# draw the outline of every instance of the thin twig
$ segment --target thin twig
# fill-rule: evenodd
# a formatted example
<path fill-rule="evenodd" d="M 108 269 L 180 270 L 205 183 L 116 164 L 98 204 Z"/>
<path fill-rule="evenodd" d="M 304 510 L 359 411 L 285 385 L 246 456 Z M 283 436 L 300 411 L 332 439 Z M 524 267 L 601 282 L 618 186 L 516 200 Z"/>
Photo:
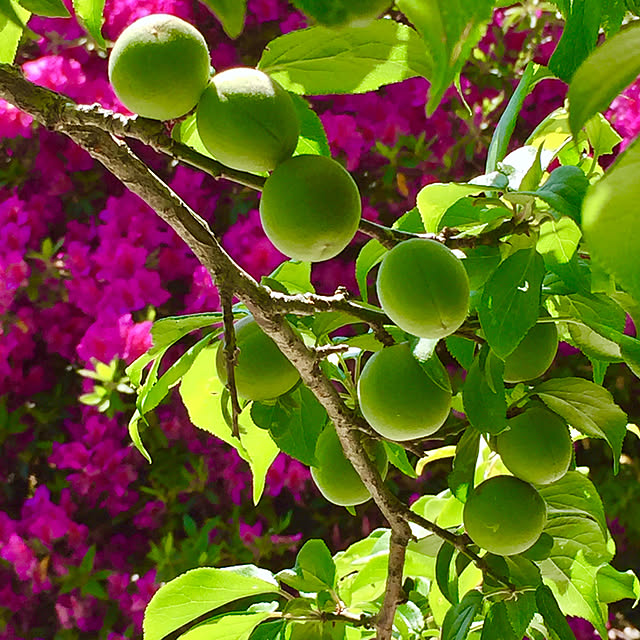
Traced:
<path fill-rule="evenodd" d="M 239 415 L 241 411 L 237 390 L 235 376 L 235 368 L 237 365 L 237 359 L 238 351 L 234 323 L 233 304 L 232 306 L 233 294 L 225 285 L 220 288 L 220 297 L 223 315 L 224 327 L 224 350 L 227 379 L 226 387 L 230 394 L 232 411 L 232 433 L 234 437 L 240 439 L 239 422 Z"/>

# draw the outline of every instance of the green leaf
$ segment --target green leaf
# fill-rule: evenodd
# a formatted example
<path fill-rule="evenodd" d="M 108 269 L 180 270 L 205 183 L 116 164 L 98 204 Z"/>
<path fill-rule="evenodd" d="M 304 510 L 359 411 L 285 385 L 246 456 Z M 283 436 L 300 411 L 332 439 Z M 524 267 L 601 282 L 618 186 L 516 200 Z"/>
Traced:
<path fill-rule="evenodd" d="M 550 520 L 544 530 L 554 537 L 554 545 L 550 557 L 539 563 L 544 581 L 552 590 L 564 614 L 581 617 L 590 621 L 606 640 L 606 633 L 602 611 L 597 595 L 596 586 L 596 576 L 600 567 L 611 559 L 612 554 L 607 552 L 600 529 L 594 521 L 585 518 L 567 517 L 557 517 Z"/>
<path fill-rule="evenodd" d="M 564 16 L 565 24 L 562 36 L 549 62 L 549 68 L 562 80 L 569 82 L 576 70 L 595 47 L 601 22 L 602 0 L 574 0 L 569 4 L 565 4 Z"/>
<path fill-rule="evenodd" d="M 175 140 L 195 150 L 201 154 L 213 160 L 215 160 L 211 154 L 206 148 L 200 137 L 197 127 L 196 115 L 195 112 L 173 126 L 171 133 L 171 137 Z"/>
<path fill-rule="evenodd" d="M 473 489 L 474 477 L 479 450 L 480 438 L 480 433 L 476 428 L 468 427 L 464 432 L 457 446 L 452 470 L 448 477 L 448 484 L 451 491 L 461 502 L 466 502 L 469 492 Z"/>
<path fill-rule="evenodd" d="M 626 432 L 627 416 L 614 401 L 609 391 L 587 380 L 579 378 L 568 377 L 549 380 L 535 387 L 533 392 L 551 409 L 563 417 L 573 428 L 590 437 L 606 439 L 612 449 L 614 470 L 617 474 L 623 441 Z"/>
<path fill-rule="evenodd" d="M 444 340 L 448 351 L 463 368 L 468 371 L 474 362 L 475 344 L 476 344 L 473 340 L 458 336 L 449 336 Z"/>
<path fill-rule="evenodd" d="M 482 348 L 468 372 L 462 391 L 463 406 L 467 419 L 480 432 L 496 435 L 507 428 L 506 415 L 506 400 L 503 383 L 492 389 L 485 368 L 489 353 L 488 349 Z"/>
<path fill-rule="evenodd" d="M 524 636 L 528 626 L 537 610 L 535 596 L 531 591 L 522 593 L 518 593 L 515 597 L 505 601 L 506 612 L 510 623 L 515 632 L 516 638 L 519 640 Z"/>
<path fill-rule="evenodd" d="M 640 47 L 640 23 L 631 23 L 628 27 L 605 42 L 582 63 L 571 80 L 568 95 L 570 110 L 569 122 L 574 135 L 597 113 L 605 110 L 614 98 L 618 95 L 640 75 L 640 58 L 638 54 Z"/>
<path fill-rule="evenodd" d="M 501 601 L 491 605 L 485 617 L 482 630 L 481 640 L 522 640 L 523 634 L 518 636 L 510 622 L 505 602 Z"/>
<path fill-rule="evenodd" d="M 551 631 L 557 636 L 558 640 L 575 640 L 575 637 L 550 588 L 545 585 L 540 585 L 536 591 L 536 603 L 547 627 Z"/>
<path fill-rule="evenodd" d="M 435 111 L 445 92 L 457 79 L 472 50 L 484 33 L 486 24 L 490 21 L 494 5 L 494 0 L 396 0 L 396 5 L 412 22 L 424 39 L 431 56 L 433 68 L 430 78 L 431 84 L 426 114 L 430 115 Z"/>
<path fill-rule="evenodd" d="M 73 7 L 77 17 L 78 17 L 101 49 L 106 49 L 106 44 L 101 32 L 103 21 L 103 13 L 105 0 L 73 0 Z"/>
<path fill-rule="evenodd" d="M 237 38 L 242 32 L 244 26 L 246 10 L 246 0 L 200 0 L 207 5 L 220 21 L 226 34 L 233 39 Z"/>
<path fill-rule="evenodd" d="M 475 616 L 481 611 L 483 599 L 482 593 L 474 589 L 466 593 L 459 603 L 453 606 L 448 610 L 443 622 L 441 640 L 465 640 Z"/>
<path fill-rule="evenodd" d="M 311 154 L 316 155 L 331 156 L 330 150 L 325 130 L 319 117 L 305 99 L 295 94 L 290 94 L 300 123 L 300 132 L 298 142 L 293 155 Z"/>
<path fill-rule="evenodd" d="M 640 183 L 636 178 L 640 169 L 640 139 L 636 139 L 623 153 L 600 181 L 591 187 L 585 199 L 582 214 L 582 229 L 593 261 L 614 277 L 617 283 L 635 299 L 640 301 L 640 271 L 637 267 L 636 257 L 640 251 L 640 218 L 637 214 L 637 203 L 640 196 Z"/>
<path fill-rule="evenodd" d="M 0 0 L 0 17 L 3 17 L 7 21 L 12 23 L 19 28 L 20 32 L 25 28 L 30 14 L 21 4 L 18 0 Z"/>
<path fill-rule="evenodd" d="M 222 322 L 222 314 L 219 312 L 203 313 L 190 315 L 166 317 L 154 322 L 151 329 L 151 333 L 153 342 L 153 346 L 149 353 L 154 354 L 160 350 L 172 345 L 190 332 Z"/>
<path fill-rule="evenodd" d="M 490 173 L 496 170 L 498 162 L 503 160 L 507 152 L 509 143 L 524 101 L 535 85 L 534 77 L 539 67 L 534 63 L 530 62 L 527 66 L 497 125 L 491 140 L 487 157 L 485 172 Z"/>
<path fill-rule="evenodd" d="M 447 183 L 432 183 L 422 188 L 417 196 L 417 207 L 420 213 L 426 232 L 435 233 L 439 231 L 441 221 L 448 209 L 461 199 L 470 195 L 476 195 L 484 191 L 485 187 L 469 184 Z"/>
<path fill-rule="evenodd" d="M 582 323 L 567 322 L 567 328 L 572 341 L 577 346 L 590 358 L 597 359 L 607 362 L 620 362 L 623 358 L 616 340 L 612 340 L 602 335 L 602 325 L 613 330 L 616 336 L 621 335 L 625 327 L 626 313 L 609 296 L 601 294 L 575 294 L 567 296 L 560 296 L 556 298 L 556 310 L 565 317 L 573 317 Z"/>
<path fill-rule="evenodd" d="M 306 542 L 300 550 L 296 558 L 295 571 L 303 577 L 313 576 L 330 589 L 334 588 L 336 579 L 336 567 L 330 552 L 323 540 L 315 539 Z"/>
<path fill-rule="evenodd" d="M 142 416 L 159 405 L 161 401 L 165 398 L 171 388 L 180 382 L 182 378 L 192 365 L 195 359 L 198 355 L 216 336 L 215 334 L 209 334 L 199 341 L 189 349 L 172 364 L 160 378 L 159 380 L 148 387 L 145 385 L 144 391 L 140 390 L 136 404 Z"/>
<path fill-rule="evenodd" d="M 599 158 L 600 156 L 612 153 L 614 148 L 624 139 L 614 130 L 612 126 L 601 113 L 598 113 L 588 121 L 585 126 L 587 137 L 593 149 L 594 158 Z"/>
<path fill-rule="evenodd" d="M 451 382 L 447 371 L 435 353 L 435 347 L 438 340 L 424 339 L 419 339 L 414 346 L 410 340 L 413 356 L 432 382 L 442 390 L 451 394 Z"/>
<path fill-rule="evenodd" d="M 589 181 L 583 171 L 578 167 L 569 165 L 556 168 L 550 175 L 546 182 L 537 191 L 519 191 L 518 194 L 533 195 L 541 199 L 560 215 L 565 215 L 580 223 L 580 219 L 582 204 L 589 185 Z"/>
<path fill-rule="evenodd" d="M 435 574 L 437 583 L 441 593 L 453 606 L 459 602 L 458 585 L 458 577 L 455 560 L 458 554 L 456 547 L 445 541 L 441 546 L 436 557 Z"/>
<path fill-rule="evenodd" d="M 224 569 L 206 568 L 198 568 L 185 573 L 161 587 L 154 595 L 146 608 L 143 622 L 144 640 L 159 640 L 184 625 L 217 608 L 244 597 L 262 594 L 278 592 L 277 584 L 260 579 L 239 574 Z"/>
<path fill-rule="evenodd" d="M 266 429 L 280 450 L 308 466 L 316 465 L 315 452 L 316 442 L 328 418 L 325 410 L 309 389 L 303 385 L 299 385 L 291 392 L 276 400 L 275 404 L 270 404 L 254 402 L 251 408 L 251 416 L 255 424 L 262 429 Z"/>
<path fill-rule="evenodd" d="M 605 539 L 608 534 L 604 509 L 599 495 L 595 487 L 587 477 L 577 471 L 569 471 L 560 479 L 548 485 L 541 485 L 536 488 L 547 504 L 547 513 L 549 518 L 560 516 L 578 516 L 592 519 L 598 524 Z"/>
<path fill-rule="evenodd" d="M 598 598 L 600 602 L 607 603 L 617 602 L 620 600 L 630 598 L 635 601 L 633 606 L 636 606 L 640 597 L 640 582 L 633 571 L 621 572 L 617 570 L 609 565 L 605 565 L 598 570 L 597 579 Z"/>
<path fill-rule="evenodd" d="M 392 20 L 378 20 L 367 26 L 337 31 L 318 26 L 292 32 L 277 38 L 267 45 L 257 66 L 290 91 L 305 95 L 363 93 L 416 76 L 429 77 L 431 69 L 427 52 L 421 39 L 415 31 Z"/>
<path fill-rule="evenodd" d="M 357 257 L 355 267 L 356 279 L 362 300 L 368 303 L 368 294 L 367 277 L 372 268 L 380 263 L 387 251 L 378 240 L 372 239 L 363 246 Z"/>
<path fill-rule="evenodd" d="M 558 220 L 546 220 L 540 226 L 540 231 L 535 250 L 542 255 L 546 267 L 555 272 L 560 265 L 567 265 L 575 254 L 582 235 L 578 225 L 569 217 L 563 217 Z"/>
<path fill-rule="evenodd" d="M 151 459 L 150 455 L 144 446 L 141 439 L 138 428 L 138 424 L 140 420 L 144 420 L 144 415 L 138 405 L 129 423 L 128 428 L 129 434 L 135 446 L 146 459 L 151 463 Z M 153 363 L 147 376 L 144 383 L 139 390 L 138 400 L 145 395 L 148 391 L 156 382 L 159 369 L 164 351 L 163 351 Z M 137 401 L 137 405 L 140 403 Z"/>
<path fill-rule="evenodd" d="M 490 346 L 497 356 L 503 359 L 513 351 L 536 322 L 539 313 L 541 284 L 545 271 L 542 257 L 533 249 L 521 249 L 503 261 L 487 282 L 483 291 L 478 312 L 480 323 Z"/>
<path fill-rule="evenodd" d="M 249 640 L 281 640 L 285 636 L 281 635 L 284 631 L 286 623 L 286 620 L 276 620 L 272 622 L 264 622 L 256 627 L 252 633 Z"/>
<path fill-rule="evenodd" d="M 61 0 L 18 0 L 20 5 L 32 13 L 36 15 L 51 17 L 70 17 L 70 14 L 66 7 Z"/>
<path fill-rule="evenodd" d="M 278 266 L 268 277 L 278 282 L 283 285 L 289 294 L 308 293 L 314 293 L 315 291 L 311 281 L 311 263 L 299 261 L 289 260 Z"/>
<path fill-rule="evenodd" d="M 13 64 L 21 38 L 26 24 L 31 14 L 19 5 L 16 0 L 0 0 L 0 18 L 5 18 L 4 22 L 0 21 L 0 63 L 6 63 Z"/>
<path fill-rule="evenodd" d="M 232 612 L 214 618 L 198 625 L 187 632 L 179 636 L 179 640 L 248 640 L 254 630 L 257 626 L 271 615 L 269 612 L 249 613 L 241 612 Z"/>
<path fill-rule="evenodd" d="M 390 463 L 392 464 L 406 475 L 412 478 L 416 478 L 418 477 L 416 472 L 409 461 L 406 450 L 400 444 L 388 441 L 383 441 L 384 446 Z"/>
<path fill-rule="evenodd" d="M 468 274 L 470 287 L 472 291 L 481 289 L 486 282 L 496 269 L 500 263 L 500 251 L 498 247 L 490 246 L 479 246 L 465 251 L 466 255 L 465 259 L 462 261 Z"/>
<path fill-rule="evenodd" d="M 246 410 L 239 416 L 240 440 L 234 437 L 225 419 L 221 403 L 224 386 L 215 373 L 215 349 L 209 347 L 202 350 L 195 359 L 191 367 L 183 377 L 180 387 L 180 393 L 192 423 L 196 426 L 214 435 L 234 447 L 242 458 L 248 462 L 253 475 L 253 500 L 256 505 L 263 491 L 267 471 L 279 451 L 269 434 L 255 425 Z"/>

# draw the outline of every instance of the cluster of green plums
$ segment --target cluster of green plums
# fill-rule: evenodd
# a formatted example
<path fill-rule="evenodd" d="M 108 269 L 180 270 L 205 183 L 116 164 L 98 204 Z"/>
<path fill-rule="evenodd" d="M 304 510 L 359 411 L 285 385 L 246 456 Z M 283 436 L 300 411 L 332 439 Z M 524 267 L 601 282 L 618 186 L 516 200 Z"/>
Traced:
<path fill-rule="evenodd" d="M 293 259 L 312 262 L 327 260 L 341 252 L 353 238 L 360 222 L 361 200 L 357 185 L 351 176 L 339 163 L 328 157 L 316 155 L 294 155 L 300 134 L 300 123 L 294 99 L 280 84 L 259 69 L 239 67 L 212 74 L 208 47 L 200 32 L 182 19 L 166 14 L 153 14 L 140 19 L 125 29 L 114 44 L 109 61 L 109 79 L 120 101 L 133 112 L 145 117 L 161 120 L 174 120 L 196 109 L 196 128 L 203 145 L 213 158 L 232 169 L 255 173 L 270 173 L 264 186 L 260 206 L 261 220 L 265 233 L 278 250 Z"/>
<path fill-rule="evenodd" d="M 294 155 L 300 134 L 299 110 L 289 92 L 262 71 L 243 67 L 212 74 L 206 39 L 192 25 L 172 15 L 156 14 L 142 18 L 126 28 L 115 43 L 109 61 L 109 78 L 119 99 L 131 112 L 157 120 L 175 120 L 195 110 L 198 136 L 212 157 L 234 170 L 267 174 L 260 203 L 261 222 L 268 237 L 281 252 L 293 259 L 313 262 L 333 258 L 347 246 L 357 230 L 361 215 L 361 201 L 357 186 L 348 172 L 332 158 L 315 155 Z M 532 545 L 539 536 L 546 518 L 545 505 L 533 485 L 551 483 L 566 473 L 571 460 L 571 441 L 566 424 L 553 412 L 534 407 L 509 420 L 509 428 L 495 438 L 494 447 L 513 476 L 497 476 L 480 484 L 470 495 L 464 510 L 464 525 L 470 537 L 482 548 L 505 555 L 518 553 Z M 358 380 L 357 395 L 360 410 L 381 440 L 363 440 L 363 447 L 383 477 L 389 464 L 382 439 L 404 441 L 428 437 L 440 429 L 450 413 L 453 395 L 446 370 L 434 356 L 429 369 L 415 359 L 408 342 L 382 348 L 367 361 Z M 470 311 L 470 286 L 464 263 L 448 247 L 431 239 L 416 238 L 399 243 L 383 257 L 376 284 L 380 305 L 390 320 L 409 335 L 435 340 L 449 336 L 460 328 Z M 237 394 L 249 401 L 272 400 L 290 391 L 299 381 L 299 373 L 250 315 L 235 324 L 238 354 L 235 371 Z M 336 431 L 330 424 L 319 436 L 312 475 L 321 492 L 333 503 L 350 506 L 370 499 L 370 494 L 344 454 Z M 505 361 L 504 380 L 518 383 L 538 377 L 551 365 L 559 340 L 554 323 L 536 324 Z M 389 3 L 383 0 L 371 4 L 349 1 L 335 14 L 325 11 L 321 3 L 300 2 L 332 26 L 357 24 L 377 16 Z M 227 383 L 226 360 L 222 343 L 215 358 L 220 381 Z"/>

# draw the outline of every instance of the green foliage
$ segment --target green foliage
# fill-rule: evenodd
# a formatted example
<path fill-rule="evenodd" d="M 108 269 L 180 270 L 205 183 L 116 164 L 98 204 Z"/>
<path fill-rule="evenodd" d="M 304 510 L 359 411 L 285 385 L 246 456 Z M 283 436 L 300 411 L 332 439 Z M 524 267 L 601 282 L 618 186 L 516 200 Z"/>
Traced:
<path fill-rule="evenodd" d="M 380 20 L 366 27 L 347 29 L 341 32 L 339 38 L 332 30 L 319 26 L 283 35 L 269 43 L 257 66 L 264 71 L 290 91 L 305 95 L 348 93 L 362 93 L 415 76 L 429 77 L 431 69 L 424 45 L 417 33 L 410 28 L 390 20 Z"/>
<path fill-rule="evenodd" d="M 61 0 L 20 0 L 19 4 L 33 14 L 50 17 L 68 17 L 70 16 L 69 12 Z"/>
<path fill-rule="evenodd" d="M 232 38 L 237 38 L 242 32 L 244 26 L 246 11 L 246 0 L 200 0 L 208 6 L 220 21 L 226 34 Z"/>
<path fill-rule="evenodd" d="M 106 48 L 106 43 L 101 32 L 103 21 L 103 13 L 105 5 L 105 0 L 73 0 L 73 5 L 74 11 L 87 30 L 90 35 L 95 41 L 100 48 Z"/>
<path fill-rule="evenodd" d="M 23 33 L 24 27 L 30 16 L 30 12 L 19 5 L 16 0 L 1 0 L 0 5 L 0 62 L 13 63 L 19 43 Z"/>
<path fill-rule="evenodd" d="M 597 113 L 606 109 L 613 99 L 639 75 L 640 71 L 637 53 L 640 43 L 640 25 L 633 24 L 603 44 L 582 63 L 571 80 L 568 96 L 570 107 L 570 123 L 574 136 Z"/>
<path fill-rule="evenodd" d="M 491 18 L 494 0 L 396 0 L 396 4 L 414 25 L 425 41 L 431 59 L 432 73 L 429 77 L 431 84 L 429 101 L 426 108 L 431 115 L 440 102 L 445 91 L 453 82 L 459 80 L 459 74 L 471 51 L 483 34 L 484 28 Z"/>

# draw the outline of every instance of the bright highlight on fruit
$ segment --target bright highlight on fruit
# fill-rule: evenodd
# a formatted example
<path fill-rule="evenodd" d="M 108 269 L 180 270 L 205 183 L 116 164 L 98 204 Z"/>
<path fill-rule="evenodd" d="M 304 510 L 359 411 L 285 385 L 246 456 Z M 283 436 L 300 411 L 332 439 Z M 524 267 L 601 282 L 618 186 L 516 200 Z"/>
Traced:
<path fill-rule="evenodd" d="M 533 326 L 513 352 L 505 359 L 504 382 L 515 383 L 534 379 L 545 373 L 554 360 L 558 346 L 558 336 L 555 323 L 538 323 Z"/>
<path fill-rule="evenodd" d="M 496 449 L 506 467 L 518 478 L 534 484 L 547 484 L 558 480 L 565 475 L 571 462 L 573 451 L 572 442 L 568 428 L 563 419 L 554 412 L 538 407 L 533 407 L 518 415 L 508 421 L 509 429 L 496 436 Z"/>
<path fill-rule="evenodd" d="M 546 522 L 546 506 L 544 500 L 532 485 L 515 477 L 502 475 L 493 477 L 481 483 L 470 494 L 464 507 L 463 518 L 465 530 L 475 544 L 494 554 L 505 556 L 521 553 L 531 547 L 540 537 Z"/>
<path fill-rule="evenodd" d="M 270 171 L 292 155 L 297 145 L 299 133 L 299 121 L 290 95 L 275 81 L 260 70 L 249 68 L 234 68 L 215 75 L 203 93 L 197 108 L 197 129 L 203 143 L 212 156 L 227 166 L 244 171 L 259 172 Z"/>
<path fill-rule="evenodd" d="M 196 28 L 178 17 L 165 14 L 154 14 L 139 19 L 122 32 L 111 51 L 108 68 L 109 78 L 117 96 L 127 109 L 144 117 L 160 120 L 169 120 L 183 116 L 195 107 L 209 80 L 211 69 L 209 52 L 205 39 Z"/>
<path fill-rule="evenodd" d="M 324 497 L 334 504 L 344 506 L 354 506 L 365 502 L 372 496 L 345 455 L 334 427 L 329 424 L 321 433 L 318 439 L 315 454 L 318 465 L 310 468 L 311 475 L 316 485 Z M 382 478 L 386 477 L 388 466 L 388 460 L 384 446 L 381 442 L 368 441 L 364 443 L 364 450 L 374 462 Z"/>
<path fill-rule="evenodd" d="M 386 438 L 401 441 L 426 437 L 436 432 L 446 420 L 451 408 L 452 395 L 445 368 L 441 367 L 439 383 L 430 377 L 422 368 L 412 355 L 407 342 L 382 349 L 372 356 L 363 369 L 358 382 L 358 399 L 362 413 L 373 429 Z"/>
<path fill-rule="evenodd" d="M 282 353 L 273 340 L 262 331 L 252 316 L 246 316 L 235 323 L 236 344 L 239 350 L 234 374 L 238 396 L 248 400 L 265 400 L 275 398 L 289 391 L 299 380 L 299 373 Z M 225 385 L 228 381 L 224 348 L 224 340 L 218 346 L 216 357 L 216 369 L 219 378 Z"/>
<path fill-rule="evenodd" d="M 383 310 L 396 325 L 405 331 L 419 337 L 437 339 L 450 335 L 460 327 L 468 315 L 470 290 L 466 271 L 462 263 L 449 248 L 434 240 L 417 238 L 402 242 L 389 251 L 384 258 L 380 267 L 377 280 L 377 293 Z"/>
<path fill-rule="evenodd" d="M 298 155 L 279 165 L 265 183 L 260 204 L 260 213 L 263 229 L 276 248 L 291 259 L 313 262 L 326 260 L 336 256 L 348 245 L 357 230 L 361 215 L 361 201 L 357 185 L 349 173 L 337 162 L 327 157 L 316 155 Z"/>

